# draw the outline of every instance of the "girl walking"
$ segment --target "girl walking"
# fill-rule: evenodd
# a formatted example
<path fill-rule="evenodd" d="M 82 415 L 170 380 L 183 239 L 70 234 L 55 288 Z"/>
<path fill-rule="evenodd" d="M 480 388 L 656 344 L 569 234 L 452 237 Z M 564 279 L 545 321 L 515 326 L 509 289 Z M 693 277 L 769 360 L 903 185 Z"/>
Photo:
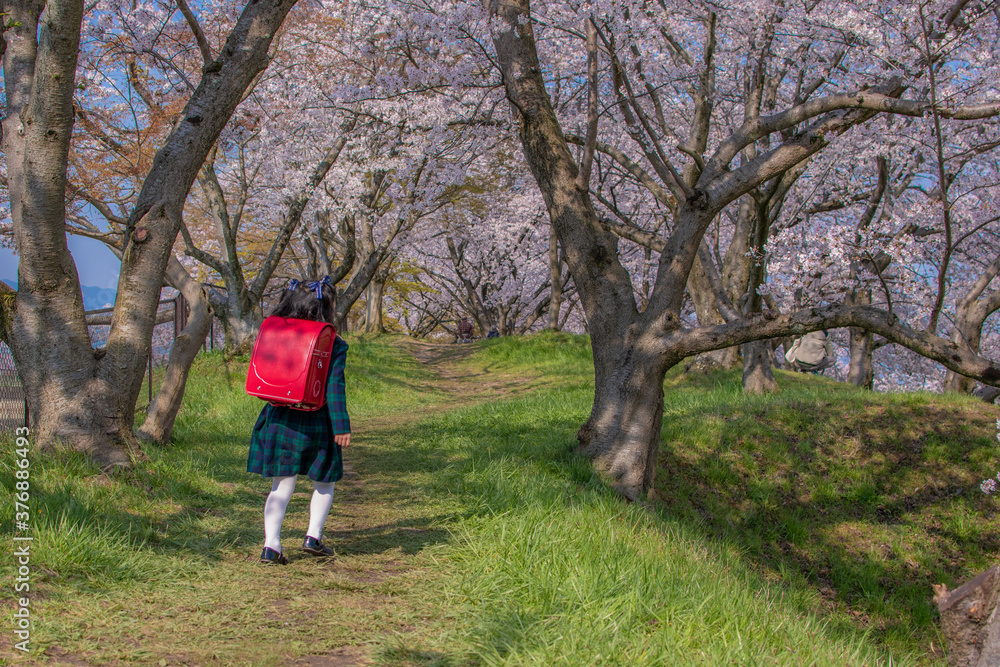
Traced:
<path fill-rule="evenodd" d="M 309 527 L 301 549 L 314 556 L 332 556 L 334 551 L 321 541 L 324 524 L 332 505 L 334 484 L 343 474 L 342 447 L 349 447 L 351 428 L 346 403 L 344 374 L 348 344 L 337 335 L 332 351 L 326 389 L 326 407 L 310 412 L 266 403 L 253 429 L 247 467 L 247 471 L 272 478 L 272 488 L 265 503 L 264 514 L 265 541 L 260 560 L 266 564 L 288 564 L 281 547 L 280 532 L 287 506 L 294 491 L 297 475 L 304 474 L 312 480 L 314 489 L 310 505 Z M 322 281 L 303 283 L 293 279 L 271 315 L 332 323 L 335 310 L 335 290 L 326 276 Z"/>

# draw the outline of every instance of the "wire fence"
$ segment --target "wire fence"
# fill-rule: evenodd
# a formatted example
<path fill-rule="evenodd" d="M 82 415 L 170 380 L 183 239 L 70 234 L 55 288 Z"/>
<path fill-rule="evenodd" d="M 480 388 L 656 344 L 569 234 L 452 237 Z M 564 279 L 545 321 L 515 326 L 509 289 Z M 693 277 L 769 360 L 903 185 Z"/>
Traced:
<path fill-rule="evenodd" d="M 178 332 L 186 326 L 190 308 L 180 293 L 174 297 L 161 300 L 152 337 L 152 346 L 137 410 L 143 410 L 151 403 L 156 371 L 167 364 L 171 346 Z M 9 432 L 20 426 L 28 426 L 30 417 L 24 387 L 17 370 L 12 351 L 5 343 L 0 342 L 0 432 Z M 106 346 L 110 330 L 110 323 L 97 323 L 88 325 L 92 345 L 96 350 Z M 223 341 L 223 331 L 221 325 L 213 318 L 212 326 L 204 346 L 206 350 L 222 349 Z M 89 321 L 101 321 L 109 318 L 114 308 L 105 308 L 85 312 Z"/>
<path fill-rule="evenodd" d="M 27 426 L 27 405 L 23 385 L 17 373 L 11 350 L 5 343 L 0 343 L 0 430 L 6 432 L 20 426 Z"/>

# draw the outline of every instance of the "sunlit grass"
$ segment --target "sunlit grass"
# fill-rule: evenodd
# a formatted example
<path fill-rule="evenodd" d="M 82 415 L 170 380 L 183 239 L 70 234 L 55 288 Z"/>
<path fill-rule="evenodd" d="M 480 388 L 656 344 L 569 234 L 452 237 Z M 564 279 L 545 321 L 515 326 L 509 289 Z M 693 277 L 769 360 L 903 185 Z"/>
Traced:
<path fill-rule="evenodd" d="M 32 587 L 36 651 L 97 663 L 172 662 L 276 665 L 346 647 L 378 665 L 944 664 L 929 584 L 962 582 L 990 564 L 1000 546 L 996 500 L 978 492 L 979 480 L 996 472 L 995 409 L 961 397 L 871 394 L 812 376 L 779 374 L 780 394 L 744 397 L 737 373 L 668 376 L 656 498 L 646 506 L 623 503 L 574 451 L 576 431 L 586 418 L 594 395 L 588 338 L 547 333 L 436 348 L 461 369 L 442 380 L 407 353 L 403 337 L 351 338 L 347 385 L 356 438 L 346 457 L 356 479 L 339 484 L 327 531 L 338 560 L 327 564 L 296 554 L 308 510 L 309 484 L 301 483 L 291 503 L 284 536 L 294 562 L 278 570 L 258 566 L 266 481 L 245 472 L 248 437 L 262 403 L 243 394 L 246 361 L 209 353 L 198 360 L 170 446 L 148 448 L 148 458 L 129 472 L 109 479 L 78 454 L 32 454 Z M 0 539 L 11 540 L 12 493 L 0 494 Z M 0 485 L 13 492 L 12 447 L 0 454 Z M 2 610 L 12 609 L 14 592 L 7 586 L 0 595 Z M 14 566 L 8 558 L 0 567 L 8 582 Z M 482 403 L 484 391 L 501 396 Z"/>
<path fill-rule="evenodd" d="M 435 417 L 414 428 L 400 449 L 421 448 L 429 439 L 446 464 L 436 471 L 429 488 L 453 496 L 468 514 L 454 529 L 455 541 L 432 550 L 439 563 L 455 574 L 442 582 L 447 603 L 463 621 L 412 644 L 402 639 L 386 654 L 387 658 L 456 664 L 521 665 L 658 664 L 889 664 L 889 655 L 868 641 L 862 629 L 833 626 L 816 613 L 818 597 L 809 587 L 770 586 L 737 546 L 706 539 L 697 526 L 637 505 L 627 505 L 592 474 L 589 465 L 571 453 L 575 431 L 589 409 L 588 398 L 577 391 L 481 405 Z"/>

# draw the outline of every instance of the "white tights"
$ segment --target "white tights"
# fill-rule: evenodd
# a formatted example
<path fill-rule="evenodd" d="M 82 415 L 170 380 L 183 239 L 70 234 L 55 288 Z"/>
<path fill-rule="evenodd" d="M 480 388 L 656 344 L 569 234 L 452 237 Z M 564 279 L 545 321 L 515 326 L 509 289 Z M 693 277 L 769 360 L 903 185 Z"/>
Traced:
<path fill-rule="evenodd" d="M 264 512 L 265 546 L 281 553 L 280 531 L 285 513 L 295 488 L 297 475 L 282 477 L 274 477 L 272 489 L 267 498 Z M 311 500 L 309 527 L 307 535 L 321 540 L 325 520 L 333 502 L 334 483 L 313 482 L 314 490 Z"/>

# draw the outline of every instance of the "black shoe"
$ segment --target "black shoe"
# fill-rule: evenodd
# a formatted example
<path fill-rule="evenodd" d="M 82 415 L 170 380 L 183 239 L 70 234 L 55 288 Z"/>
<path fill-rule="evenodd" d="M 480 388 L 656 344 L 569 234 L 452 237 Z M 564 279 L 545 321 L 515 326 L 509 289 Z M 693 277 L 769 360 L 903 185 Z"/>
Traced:
<path fill-rule="evenodd" d="M 334 552 L 332 548 L 326 546 L 319 540 L 310 536 L 306 536 L 302 547 L 304 551 L 315 556 L 333 556 Z"/>
<path fill-rule="evenodd" d="M 286 557 L 281 553 L 265 546 L 262 552 L 260 559 L 261 564 L 271 564 L 284 565 L 288 564 Z"/>

